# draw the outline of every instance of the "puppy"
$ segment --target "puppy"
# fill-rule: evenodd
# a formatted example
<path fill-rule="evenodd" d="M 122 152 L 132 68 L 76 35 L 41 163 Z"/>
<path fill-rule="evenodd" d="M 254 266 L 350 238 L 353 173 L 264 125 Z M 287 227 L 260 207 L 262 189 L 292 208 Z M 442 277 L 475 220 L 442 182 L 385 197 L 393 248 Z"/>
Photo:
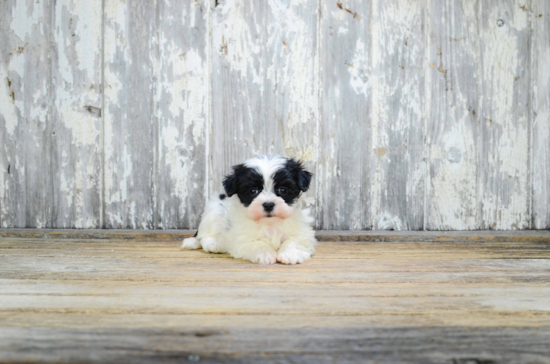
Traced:
<path fill-rule="evenodd" d="M 216 196 L 209 201 L 202 216 L 198 231 L 195 237 L 184 239 L 181 249 L 198 249 L 202 247 L 208 253 L 228 253 L 233 257 L 261 264 L 273 264 L 277 262 L 288 264 L 302 263 L 315 253 L 316 240 L 311 225 L 313 221 L 309 209 L 302 209 L 300 199 L 302 192 L 307 191 L 310 185 L 312 174 L 304 169 L 301 162 L 277 156 L 260 156 L 248 160 L 243 164 L 234 166 L 231 174 L 225 177 L 223 184 L 226 194 Z"/>

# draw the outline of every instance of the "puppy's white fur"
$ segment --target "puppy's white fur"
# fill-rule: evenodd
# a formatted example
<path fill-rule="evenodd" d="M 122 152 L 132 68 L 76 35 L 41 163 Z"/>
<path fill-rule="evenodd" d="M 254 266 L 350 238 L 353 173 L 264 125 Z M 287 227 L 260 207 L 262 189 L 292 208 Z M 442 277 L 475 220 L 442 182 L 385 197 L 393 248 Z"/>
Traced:
<path fill-rule="evenodd" d="M 242 204 L 237 194 L 225 199 L 215 196 L 208 203 L 202 217 L 197 236 L 185 239 L 182 245 L 182 249 L 197 249 L 201 247 L 208 253 L 228 253 L 235 258 L 239 258 L 262 264 L 273 264 L 277 262 L 285 264 L 293 264 L 302 263 L 314 254 L 316 242 L 312 227 L 313 219 L 310 214 L 310 209 L 301 209 L 301 203 L 299 199 L 291 206 L 287 205 L 283 199 L 275 194 L 273 176 L 275 172 L 284 167 L 286 158 L 262 156 L 254 158 L 245 162 L 245 166 L 254 169 L 263 176 L 264 182 L 263 189 L 247 208 Z M 269 218 L 261 205 L 265 202 L 273 202 L 275 206 Z"/>

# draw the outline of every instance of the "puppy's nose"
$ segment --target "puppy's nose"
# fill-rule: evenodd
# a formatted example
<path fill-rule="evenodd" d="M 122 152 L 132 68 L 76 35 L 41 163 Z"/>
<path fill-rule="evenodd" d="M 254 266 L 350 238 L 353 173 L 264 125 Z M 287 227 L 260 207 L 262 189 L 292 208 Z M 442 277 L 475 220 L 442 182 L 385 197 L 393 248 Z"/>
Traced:
<path fill-rule="evenodd" d="M 275 204 L 276 203 L 270 202 L 266 202 L 264 203 L 263 204 L 264 209 L 266 212 L 270 212 L 273 211 Z"/>

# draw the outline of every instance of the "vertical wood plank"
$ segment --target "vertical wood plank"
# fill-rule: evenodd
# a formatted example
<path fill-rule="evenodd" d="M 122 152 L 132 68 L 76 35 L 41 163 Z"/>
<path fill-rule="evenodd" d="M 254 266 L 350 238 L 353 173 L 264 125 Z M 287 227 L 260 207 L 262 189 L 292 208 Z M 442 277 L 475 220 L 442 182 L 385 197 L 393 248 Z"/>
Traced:
<path fill-rule="evenodd" d="M 533 53 L 532 88 L 534 117 L 533 122 L 533 146 L 531 156 L 533 160 L 533 177 L 532 204 L 533 208 L 532 225 L 533 229 L 550 229 L 550 3 L 545 0 L 535 0 L 533 6 Z"/>
<path fill-rule="evenodd" d="M 104 98 L 104 160 L 105 228 L 154 228 L 154 202 L 155 128 L 154 97 L 155 93 L 156 39 L 157 1 L 144 0 L 115 0 L 105 1 L 104 78 L 105 85 Z"/>
<path fill-rule="evenodd" d="M 481 225 L 479 190 L 479 173 L 491 173 L 491 171 L 482 171 L 479 165 L 480 141 L 480 123 L 485 123 L 481 111 L 481 61 L 479 34 L 480 29 L 479 18 L 481 3 L 476 1 L 457 0 L 433 1 L 429 3 L 428 29 L 429 27 L 427 66 L 427 90 L 426 99 L 427 123 L 426 138 L 428 166 L 426 200 L 426 230 L 462 230 L 479 229 Z"/>
<path fill-rule="evenodd" d="M 156 226 L 160 228 L 196 228 L 200 220 L 200 215 L 204 207 L 204 195 L 206 179 L 206 133 L 208 110 L 208 85 L 209 73 L 207 56 L 208 36 L 207 22 L 210 9 L 209 1 L 190 1 L 160 0 L 159 5 L 159 83 L 157 92 L 158 98 L 159 145 L 158 149 L 157 192 L 158 210 Z"/>
<path fill-rule="evenodd" d="M 373 163 L 372 142 L 372 122 L 370 113 L 372 102 L 372 92 L 371 15 L 372 2 L 355 0 L 343 1 L 330 0 L 322 2 L 320 35 L 321 49 L 321 70 L 322 78 L 321 117 L 319 137 L 319 162 L 318 226 L 323 229 L 368 229 L 372 227 L 372 218 L 369 212 L 372 188 L 370 171 Z"/>
<path fill-rule="evenodd" d="M 219 1 L 213 10 L 212 29 L 212 123 L 210 131 L 210 193 L 219 193 L 222 189 L 221 181 L 232 165 L 239 163 L 254 155 L 267 153 L 299 158 L 305 161 L 306 166 L 315 173 L 317 143 L 316 134 L 318 110 L 317 37 L 317 26 L 318 10 L 316 1 L 291 2 L 283 0 L 258 0 L 245 2 L 229 0 Z M 311 187 L 305 200 L 311 206 L 314 202 L 315 186 Z"/>
<path fill-rule="evenodd" d="M 482 210 L 482 229 L 524 229 L 530 226 L 530 174 L 529 151 L 530 123 L 529 119 L 530 75 L 530 60 L 531 32 L 530 21 L 532 14 L 531 2 L 523 0 L 499 0 L 482 3 L 480 37 L 481 47 L 482 81 L 482 109 L 479 115 L 481 128 L 481 159 L 480 163 Z"/>
<path fill-rule="evenodd" d="M 51 95 L 50 80 L 51 68 L 49 43 L 51 30 L 50 1 L 10 0 L 1 2 L 0 7 L 0 127 L 0 218 L 2 227 L 51 227 L 52 181 L 50 170 L 51 166 L 51 137 L 52 132 L 50 118 Z"/>
<path fill-rule="evenodd" d="M 371 212 L 374 230 L 419 230 L 423 228 L 424 220 L 424 179 L 425 174 L 424 153 L 424 124 L 423 119 L 425 59 L 425 28 L 424 19 L 425 9 L 424 2 L 401 0 L 374 0 L 373 4 L 372 19 L 372 62 L 373 66 L 372 85 L 372 149 L 364 152 L 373 155 L 371 164 L 364 167 L 374 169 L 374 174 L 371 184 L 372 191 Z"/>
<path fill-rule="evenodd" d="M 102 61 L 102 0 L 92 0 L 84 2 L 71 0 L 57 0 L 53 6 L 53 42 L 52 65 L 52 120 L 54 132 L 51 136 L 53 152 L 51 163 L 53 182 L 53 201 L 52 226 L 59 228 L 100 228 L 100 194 L 102 169 L 100 135 L 102 123 L 101 115 L 102 101 L 101 93 Z"/>

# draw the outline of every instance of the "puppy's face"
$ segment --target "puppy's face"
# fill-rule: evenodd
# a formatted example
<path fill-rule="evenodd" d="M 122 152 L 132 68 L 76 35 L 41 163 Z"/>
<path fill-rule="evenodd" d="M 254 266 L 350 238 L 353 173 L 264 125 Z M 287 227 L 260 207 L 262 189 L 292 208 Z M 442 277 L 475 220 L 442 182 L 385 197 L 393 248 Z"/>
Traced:
<path fill-rule="evenodd" d="M 229 198 L 236 193 L 241 203 L 246 209 L 247 217 L 255 221 L 263 219 L 277 218 L 284 219 L 290 217 L 294 211 L 294 205 L 302 192 L 308 190 L 312 175 L 311 173 L 303 169 L 301 162 L 277 156 L 261 156 L 249 160 L 244 163 L 233 167 L 233 173 L 227 176 L 222 183 Z"/>

